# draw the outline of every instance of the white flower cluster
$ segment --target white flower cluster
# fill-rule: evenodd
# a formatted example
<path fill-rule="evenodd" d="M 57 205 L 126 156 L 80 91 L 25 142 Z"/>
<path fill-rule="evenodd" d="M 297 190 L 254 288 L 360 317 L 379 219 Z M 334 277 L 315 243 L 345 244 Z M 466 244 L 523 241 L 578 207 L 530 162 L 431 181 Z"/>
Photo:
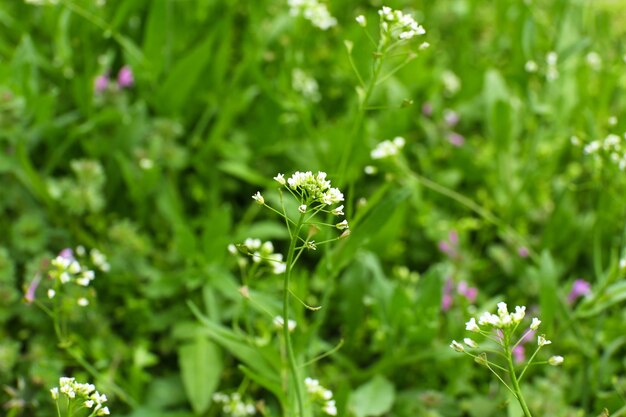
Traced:
<path fill-rule="evenodd" d="M 610 134 L 602 140 L 595 140 L 589 143 L 584 147 L 583 152 L 588 155 L 598 154 L 602 151 L 607 155 L 610 161 L 617 165 L 620 170 L 626 169 L 626 146 L 623 145 L 623 138 L 615 134 Z M 626 132 L 623 137 L 626 139 Z"/>
<path fill-rule="evenodd" d="M 228 247 L 229 252 L 234 255 L 241 253 L 251 256 L 254 263 L 261 265 L 267 265 L 274 274 L 280 274 L 286 271 L 286 265 L 283 261 L 283 255 L 279 253 L 274 253 L 274 247 L 271 241 L 262 242 L 260 239 L 248 238 L 242 244 L 238 245 L 230 244 Z"/>
<path fill-rule="evenodd" d="M 319 87 L 316 80 L 301 69 L 295 67 L 292 71 L 292 87 L 295 91 L 299 93 L 307 100 L 314 102 L 319 102 L 321 99 L 321 95 L 319 91 Z"/>
<path fill-rule="evenodd" d="M 239 393 L 234 393 L 230 395 L 218 392 L 215 392 L 212 397 L 213 401 L 219 404 L 222 404 L 222 411 L 227 415 L 233 417 L 244 417 L 254 415 L 256 411 L 254 404 L 250 402 L 244 402 Z"/>
<path fill-rule="evenodd" d="M 546 54 L 546 62 L 547 66 L 546 73 L 546 77 L 547 81 L 551 82 L 556 80 L 559 76 L 558 65 L 557 67 L 558 61 L 558 54 L 553 51 Z"/>
<path fill-rule="evenodd" d="M 91 249 L 89 253 L 91 260 L 95 266 L 103 272 L 109 272 L 110 268 L 110 264 L 109 264 L 105 255 L 99 250 L 94 248 L 95 249 Z M 81 245 L 77 249 L 77 254 L 81 256 L 84 254 L 84 249 Z M 81 250 L 82 247 L 82 252 Z"/>
<path fill-rule="evenodd" d="M 394 156 L 396 156 L 405 145 L 405 139 L 399 136 L 391 140 L 386 140 L 381 142 L 371 151 L 370 155 L 372 159 L 382 159 Z"/>
<path fill-rule="evenodd" d="M 290 14 L 293 16 L 301 16 L 310 21 L 315 26 L 323 30 L 326 30 L 336 25 L 337 21 L 330 13 L 325 5 L 318 2 L 318 0 L 288 0 L 288 4 L 290 8 Z"/>
<path fill-rule="evenodd" d="M 417 36 L 424 35 L 426 32 L 424 28 L 416 22 L 414 18 L 410 15 L 398 10 L 394 10 L 384 5 L 378 12 L 382 22 L 380 24 L 382 33 L 392 39 L 405 40 L 409 40 Z"/>
<path fill-rule="evenodd" d="M 326 414 L 332 416 L 337 416 L 337 410 L 335 402 L 333 399 L 333 393 L 329 390 L 320 385 L 318 380 L 307 377 L 304 382 L 306 387 L 307 391 L 313 400 L 322 404 L 322 411 Z"/>
<path fill-rule="evenodd" d="M 106 395 L 98 392 L 93 384 L 83 383 L 76 382 L 75 378 L 61 377 L 59 380 L 59 387 L 55 387 L 50 390 L 52 398 L 56 401 L 58 400 L 60 394 L 66 396 L 70 401 L 77 400 L 82 401 L 82 406 L 93 410 L 91 415 L 100 416 L 109 415 L 110 413 L 108 407 L 103 405 L 107 400 Z"/>
<path fill-rule="evenodd" d="M 497 314 L 493 314 L 488 312 L 485 312 L 480 316 L 477 324 L 474 318 L 470 319 L 466 324 L 466 330 L 477 332 L 481 330 L 479 326 L 491 326 L 497 329 L 501 329 L 515 325 L 521 322 L 525 316 L 526 306 L 515 306 L 515 312 L 509 313 L 507 307 L 507 303 L 501 302 L 497 305 L 498 307 Z M 540 322 L 535 318 L 533 321 L 533 325 L 535 321 Z"/>
<path fill-rule="evenodd" d="M 285 181 L 283 174 L 278 174 L 274 179 L 282 185 L 287 185 L 307 206 L 314 203 L 318 203 L 322 205 L 332 205 L 344 201 L 344 196 L 338 188 L 331 187 L 331 182 L 326 179 L 327 174 L 324 172 L 319 172 L 314 175 L 311 171 L 303 172 L 296 171 L 292 176 Z"/>

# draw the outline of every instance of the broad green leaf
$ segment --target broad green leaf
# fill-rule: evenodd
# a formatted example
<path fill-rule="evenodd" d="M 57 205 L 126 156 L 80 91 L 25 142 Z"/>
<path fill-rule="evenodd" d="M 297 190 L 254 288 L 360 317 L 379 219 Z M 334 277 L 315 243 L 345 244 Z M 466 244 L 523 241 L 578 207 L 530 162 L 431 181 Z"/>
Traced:
<path fill-rule="evenodd" d="M 231 330 L 214 322 L 202 314 L 196 305 L 189 301 L 187 304 L 202 325 L 202 329 L 212 340 L 220 345 L 227 351 L 256 372 L 269 378 L 279 381 L 280 359 L 275 351 L 270 347 L 265 348 L 251 345 L 243 335 L 237 334 Z"/>
<path fill-rule="evenodd" d="M 379 416 L 389 412 L 395 400 L 395 388 L 393 384 L 383 376 L 377 375 L 370 381 L 356 389 L 350 396 L 349 402 L 351 411 L 358 417 Z"/>
<path fill-rule="evenodd" d="M 219 378 L 222 371 L 223 365 L 220 352 L 217 346 L 208 340 L 206 337 L 198 336 L 190 343 L 185 344 L 179 347 L 178 352 L 178 358 L 182 379 L 187 396 L 196 414 L 202 414 L 207 410 L 210 404 L 212 394 L 218 386 Z"/>

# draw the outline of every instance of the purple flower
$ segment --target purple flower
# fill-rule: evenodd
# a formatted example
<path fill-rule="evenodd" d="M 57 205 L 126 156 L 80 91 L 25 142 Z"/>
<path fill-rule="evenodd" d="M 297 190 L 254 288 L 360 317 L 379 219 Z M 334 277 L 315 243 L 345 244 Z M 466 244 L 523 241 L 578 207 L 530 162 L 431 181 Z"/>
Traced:
<path fill-rule="evenodd" d="M 26 303 L 30 304 L 34 301 L 35 297 L 35 292 L 41 280 L 41 277 L 39 273 L 37 273 L 28 288 L 24 296 L 24 301 L 25 299 Z"/>
<path fill-rule="evenodd" d="M 467 283 L 468 282 L 462 281 L 458 284 L 457 289 L 458 293 L 465 297 L 470 303 L 474 303 L 476 299 L 478 293 L 478 289 L 475 287 L 469 287 Z"/>
<path fill-rule="evenodd" d="M 104 74 L 97 77 L 94 82 L 94 89 L 96 93 L 100 93 L 104 92 L 107 88 L 109 84 L 109 80 L 108 75 Z"/>
<path fill-rule="evenodd" d="M 448 240 L 442 240 L 438 242 L 438 247 L 441 252 L 445 253 L 448 257 L 453 258 L 457 258 L 458 240 L 458 235 L 456 231 L 453 230 L 448 233 Z"/>
<path fill-rule="evenodd" d="M 568 303 L 571 304 L 578 298 L 587 295 L 591 293 L 591 287 L 590 283 L 582 279 L 578 279 L 573 282 L 572 288 L 567 298 Z"/>
<path fill-rule="evenodd" d="M 453 289 L 453 281 L 449 276 L 446 281 L 444 286 L 441 304 L 441 308 L 443 311 L 447 311 L 451 308 L 453 301 L 452 293 Z"/>
<path fill-rule="evenodd" d="M 447 138 L 450 144 L 454 146 L 459 147 L 463 146 L 465 142 L 465 138 L 461 135 L 458 133 L 454 132 L 450 132 Z"/>
<path fill-rule="evenodd" d="M 69 260 L 73 260 L 75 259 L 71 248 L 65 248 L 60 252 L 58 256 Z"/>
<path fill-rule="evenodd" d="M 518 255 L 522 258 L 527 258 L 529 255 L 529 250 L 527 247 L 523 246 L 522 246 L 518 248 Z"/>
<path fill-rule="evenodd" d="M 525 350 L 524 346 L 520 344 L 513 348 L 512 352 L 514 359 L 516 363 L 520 363 L 524 361 L 525 359 Z"/>
<path fill-rule="evenodd" d="M 524 335 L 522 339 L 522 343 L 527 343 L 536 340 L 536 335 L 535 337 L 536 331 L 534 330 L 530 330 Z"/>
<path fill-rule="evenodd" d="M 119 87 L 122 88 L 131 87 L 134 83 L 134 78 L 133 73 L 130 67 L 127 65 L 121 68 L 118 73 L 117 82 Z"/>

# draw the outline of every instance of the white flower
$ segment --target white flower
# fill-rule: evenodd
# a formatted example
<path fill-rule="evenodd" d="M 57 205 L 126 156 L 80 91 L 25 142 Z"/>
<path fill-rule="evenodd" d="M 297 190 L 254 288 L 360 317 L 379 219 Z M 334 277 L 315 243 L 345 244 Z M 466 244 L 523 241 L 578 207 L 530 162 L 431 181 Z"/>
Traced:
<path fill-rule="evenodd" d="M 370 175 L 375 175 L 378 171 L 376 167 L 371 165 L 368 165 L 364 167 L 364 170 L 365 174 Z"/>
<path fill-rule="evenodd" d="M 87 278 L 83 277 L 79 278 L 77 278 L 76 281 L 77 284 L 83 286 L 88 286 L 90 282 L 91 281 Z"/>
<path fill-rule="evenodd" d="M 532 60 L 530 60 L 526 62 L 524 68 L 526 72 L 530 73 L 534 73 L 538 70 L 538 66 L 536 62 Z"/>
<path fill-rule="evenodd" d="M 358 15 L 355 20 L 360 26 L 364 27 L 368 24 L 367 23 L 366 19 L 364 15 Z"/>
<path fill-rule="evenodd" d="M 344 197 L 340 190 L 336 188 L 329 188 L 326 192 L 322 197 L 322 202 L 327 205 L 329 205 L 344 201 Z"/>
<path fill-rule="evenodd" d="M 298 207 L 298 211 L 303 214 L 306 213 L 307 207 L 307 205 L 303 204 Z"/>
<path fill-rule="evenodd" d="M 381 142 L 371 151 L 370 155 L 372 159 L 382 159 L 394 156 L 398 154 L 405 144 L 405 139 L 401 137 L 397 137 L 392 141 L 386 140 Z"/>
<path fill-rule="evenodd" d="M 71 278 L 71 276 L 66 272 L 62 272 L 59 277 L 60 281 L 64 284 L 69 282 Z"/>
<path fill-rule="evenodd" d="M 81 267 L 79 263 L 76 261 L 72 261 L 69 266 L 68 269 L 70 273 L 75 274 L 79 273 L 81 271 Z"/>
<path fill-rule="evenodd" d="M 477 348 L 478 346 L 478 345 L 473 339 L 469 338 L 464 338 L 464 342 L 468 347 L 473 348 Z"/>
<path fill-rule="evenodd" d="M 292 86 L 293 90 L 301 94 L 304 98 L 313 102 L 319 102 L 321 99 L 321 95 L 319 91 L 319 86 L 316 80 L 304 71 L 298 68 L 294 68 L 292 71 Z"/>
<path fill-rule="evenodd" d="M 256 191 L 258 192 L 251 197 L 260 205 L 264 205 L 265 202 L 263 197 L 260 192 Z"/>
<path fill-rule="evenodd" d="M 109 415 L 110 413 L 108 407 L 105 406 L 105 407 L 99 410 L 98 411 L 96 415 L 98 416 Z"/>
<path fill-rule="evenodd" d="M 284 319 L 281 315 L 274 317 L 273 322 L 274 326 L 279 329 L 282 329 L 284 325 Z M 295 320 L 289 319 L 288 322 L 288 328 L 289 332 L 293 332 L 296 328 L 297 324 Z"/>
<path fill-rule="evenodd" d="M 55 387 L 50 390 L 52 398 L 55 400 L 57 400 L 59 395 L 59 388 L 57 387 Z"/>
<path fill-rule="evenodd" d="M 561 365 L 564 361 L 564 358 L 561 356 L 556 355 L 558 356 L 551 356 L 553 357 L 549 358 L 548 363 L 553 366 L 557 366 Z"/>
<path fill-rule="evenodd" d="M 314 392 L 318 389 L 319 385 L 319 381 L 315 379 L 309 378 L 311 377 L 306 377 L 304 382 L 308 392 L 310 393 Z"/>
<path fill-rule="evenodd" d="M 284 176 L 281 172 L 274 177 L 272 178 L 275 180 L 280 184 L 283 185 L 287 184 L 286 183 Z"/>
<path fill-rule="evenodd" d="M 337 229 L 342 230 L 348 229 L 349 227 L 347 220 L 343 220 L 342 222 L 338 223 L 335 225 Z"/>
<path fill-rule="evenodd" d="M 549 52 L 546 56 L 546 61 L 548 65 L 553 66 L 557 64 L 558 59 L 558 55 L 556 52 L 552 51 L 553 52 Z"/>
<path fill-rule="evenodd" d="M 82 307 L 84 307 L 88 305 L 89 303 L 88 299 L 82 297 L 77 300 L 77 304 Z"/>
<path fill-rule="evenodd" d="M 323 30 L 326 30 L 337 24 L 337 20 L 332 16 L 325 5 L 318 2 L 318 0 L 287 0 L 290 7 L 290 13 L 293 17 L 299 15 L 310 21 L 313 25 Z"/>
<path fill-rule="evenodd" d="M 337 410 L 334 399 L 327 402 L 322 409 L 325 413 L 331 416 L 336 416 L 337 414 Z"/>
<path fill-rule="evenodd" d="M 515 311 L 516 312 L 512 313 L 512 318 L 514 323 L 518 323 L 522 321 L 525 316 L 525 312 L 526 308 L 525 306 L 516 306 Z"/>
<path fill-rule="evenodd" d="M 508 312 L 507 305 L 505 302 L 501 302 L 497 304 L 498 310 L 497 308 L 498 315 L 501 317 L 499 318 L 503 318 L 509 314 Z"/>
<path fill-rule="evenodd" d="M 475 318 L 471 318 L 466 324 L 466 330 L 474 332 L 480 332 L 480 328 L 477 324 Z"/>
<path fill-rule="evenodd" d="M 532 330 L 537 330 L 541 322 L 537 317 L 533 318 L 531 323 L 530 328 Z"/>
<path fill-rule="evenodd" d="M 592 51 L 587 54 L 585 58 L 587 63 L 592 70 L 597 71 L 601 69 L 602 63 L 602 59 L 598 53 Z"/>
<path fill-rule="evenodd" d="M 47 294 L 48 298 L 50 299 L 54 298 L 56 293 L 55 290 L 51 289 L 48 289 Z"/>
<path fill-rule="evenodd" d="M 454 339 L 449 346 L 454 350 L 458 352 L 464 352 L 465 350 L 464 346 L 456 341 Z"/>
<path fill-rule="evenodd" d="M 499 317 L 497 315 L 489 313 L 490 312 L 485 312 L 480 316 L 478 321 L 479 325 L 491 325 L 495 327 L 499 327 L 501 325 L 501 321 Z"/>
<path fill-rule="evenodd" d="M 344 210 L 344 206 L 342 204 L 331 211 L 331 214 L 338 216 L 340 216 L 344 215 L 343 208 Z"/>
<path fill-rule="evenodd" d="M 542 346 L 548 345 L 552 343 L 551 341 L 545 339 L 545 335 L 539 335 L 538 338 L 538 346 L 540 347 L 544 347 Z"/>

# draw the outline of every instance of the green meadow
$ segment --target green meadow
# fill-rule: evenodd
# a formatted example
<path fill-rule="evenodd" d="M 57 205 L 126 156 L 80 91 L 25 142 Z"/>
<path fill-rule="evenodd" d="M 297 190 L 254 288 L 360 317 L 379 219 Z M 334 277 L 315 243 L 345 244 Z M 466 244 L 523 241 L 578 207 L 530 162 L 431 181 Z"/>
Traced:
<path fill-rule="evenodd" d="M 626 416 L 626 28 L 626 2 L 617 0 L 96 0 L 2 0 L 0 14 L 0 414 L 9 417 L 322 417 L 575 417 Z"/>

